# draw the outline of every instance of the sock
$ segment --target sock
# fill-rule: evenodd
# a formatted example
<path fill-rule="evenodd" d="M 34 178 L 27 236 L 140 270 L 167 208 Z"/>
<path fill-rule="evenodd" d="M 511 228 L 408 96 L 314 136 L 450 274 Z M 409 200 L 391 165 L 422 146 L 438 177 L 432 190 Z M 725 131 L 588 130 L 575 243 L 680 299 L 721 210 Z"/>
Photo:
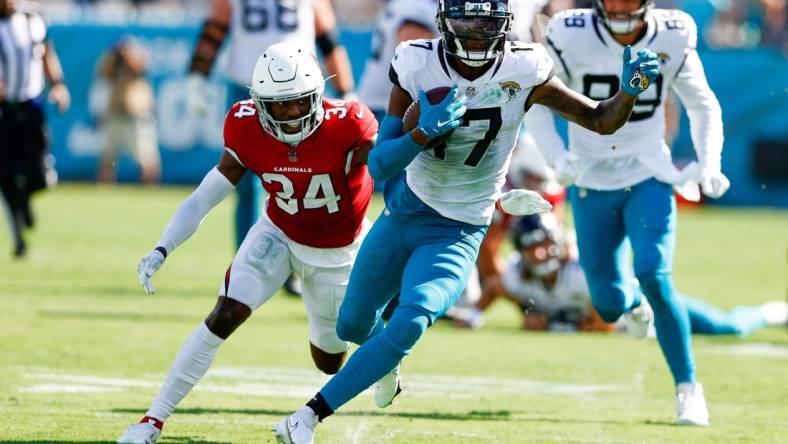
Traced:
<path fill-rule="evenodd" d="M 176 407 L 206 372 L 213 360 L 219 347 L 224 341 L 209 330 L 203 321 L 198 326 L 184 344 L 178 354 L 161 388 L 146 415 L 164 422 L 170 416 Z"/>
<path fill-rule="evenodd" d="M 317 415 L 318 421 L 322 422 L 324 418 L 329 416 L 335 412 L 328 404 L 320 393 L 318 393 L 305 405 L 310 408 Z"/>

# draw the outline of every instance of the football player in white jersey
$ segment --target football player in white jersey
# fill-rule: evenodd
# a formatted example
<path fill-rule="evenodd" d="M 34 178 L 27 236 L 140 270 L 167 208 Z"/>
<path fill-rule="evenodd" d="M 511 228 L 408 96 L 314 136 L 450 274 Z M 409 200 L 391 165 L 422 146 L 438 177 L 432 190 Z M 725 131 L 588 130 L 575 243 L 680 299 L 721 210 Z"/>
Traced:
<path fill-rule="evenodd" d="M 507 0 L 439 0 L 437 18 L 441 38 L 403 42 L 397 47 L 390 70 L 391 90 L 387 115 L 383 120 L 375 148 L 370 152 L 368 163 L 373 179 L 387 179 L 385 194 L 386 207 L 361 246 L 339 314 L 337 332 L 340 337 L 361 344 L 346 364 L 306 405 L 273 427 L 280 442 L 303 444 L 312 442 L 315 425 L 375 382 L 388 375 L 380 384 L 390 386 L 391 401 L 399 389 L 398 365 L 430 325 L 454 303 L 462 291 L 475 262 L 478 250 L 499 197 L 503 210 L 520 215 L 548 211 L 550 207 L 537 193 L 514 190 L 501 197 L 501 188 L 525 111 L 533 104 L 544 104 L 584 127 L 610 135 L 627 121 L 638 95 L 659 73 L 655 54 L 643 49 L 632 62 L 629 50 L 623 56 L 622 91 L 600 103 L 571 90 L 552 74 L 553 63 L 543 46 L 533 43 L 505 42 L 512 18 Z M 400 291 L 400 304 L 385 327 L 379 314 L 396 291 Z M 419 121 L 403 134 L 403 115 L 418 97 Z M 440 87 L 451 86 L 445 98 L 432 105 L 425 92 Z M 429 142 L 452 131 L 442 144 Z"/>
<path fill-rule="evenodd" d="M 387 2 L 379 14 L 373 31 L 371 52 L 365 66 L 358 88 L 359 99 L 372 110 L 378 121 L 382 121 L 387 109 L 390 86 L 387 81 L 390 62 L 399 43 L 406 40 L 429 39 L 437 35 L 437 30 L 434 19 L 434 13 L 436 6 L 436 0 L 392 0 Z"/>
<path fill-rule="evenodd" d="M 604 322 L 593 308 L 589 288 L 582 268 L 577 258 L 576 247 L 572 234 L 566 231 L 552 213 L 523 217 L 514 226 L 510 236 L 515 249 L 510 255 L 500 280 L 492 282 L 483 289 L 481 296 L 473 308 L 458 312 L 463 316 L 454 318 L 459 327 L 480 328 L 484 322 L 483 312 L 500 296 L 514 302 L 524 312 L 523 328 L 531 330 L 582 331 L 612 331 L 620 328 L 636 338 L 652 337 L 654 325 L 643 325 L 623 316 L 621 321 L 614 324 Z M 781 301 L 772 301 L 753 306 L 737 306 L 728 312 L 685 294 L 681 294 L 687 307 L 693 334 L 746 336 L 759 329 L 771 325 L 784 326 L 788 319 L 788 303 Z M 634 291 L 641 292 L 638 281 L 633 278 L 629 280 Z"/>
<path fill-rule="evenodd" d="M 723 130 L 719 103 L 707 83 L 702 65 L 696 50 L 697 31 L 693 19 L 681 11 L 653 9 L 652 0 L 595 0 L 594 8 L 565 11 L 554 16 L 548 25 L 547 44 L 558 74 L 573 89 L 599 101 L 616 93 L 619 88 L 618 59 L 629 45 L 635 48 L 648 47 L 658 53 L 661 71 L 650 89 L 640 96 L 628 123 L 613 135 L 600 136 L 576 124 L 569 124 L 569 153 L 556 140 L 552 118 L 536 106 L 526 121 L 531 124 L 538 144 L 555 168 L 559 180 L 576 185 L 570 189 L 581 263 L 590 287 L 593 303 L 603 320 L 614 323 L 623 313 L 631 311 L 646 323 L 650 317 L 648 311 L 641 308 L 641 293 L 632 291 L 623 277 L 629 265 L 625 239 L 629 239 L 634 255 L 634 273 L 652 309 L 659 342 L 676 383 L 677 423 L 708 426 L 709 418 L 702 387 L 696 381 L 687 308 L 673 287 L 671 275 L 672 259 L 675 243 L 676 207 L 672 184 L 690 198 L 699 198 L 698 183 L 707 197 L 718 198 L 728 189 L 729 181 L 720 171 Z M 663 139 L 665 124 L 663 104 L 669 89 L 674 91 L 687 110 L 698 161 L 680 171 L 674 167 Z"/>
<path fill-rule="evenodd" d="M 345 48 L 339 44 L 334 11 L 329 0 L 214 0 L 210 14 L 203 26 L 196 45 L 189 70 L 188 95 L 189 109 L 198 112 L 206 108 L 204 90 L 205 78 L 209 75 L 221 45 L 227 36 L 230 40 L 228 74 L 231 81 L 227 104 L 227 109 L 238 101 L 248 98 L 248 82 L 258 56 L 268 47 L 277 42 L 288 41 L 310 49 L 312 54 L 316 45 L 323 57 L 327 72 L 335 76 L 331 78 L 334 87 L 340 97 L 352 95 L 354 86 L 351 67 Z M 236 188 L 238 198 L 235 214 L 235 234 L 236 246 L 240 246 L 247 232 L 257 220 L 260 213 L 261 184 L 249 173 Z"/>

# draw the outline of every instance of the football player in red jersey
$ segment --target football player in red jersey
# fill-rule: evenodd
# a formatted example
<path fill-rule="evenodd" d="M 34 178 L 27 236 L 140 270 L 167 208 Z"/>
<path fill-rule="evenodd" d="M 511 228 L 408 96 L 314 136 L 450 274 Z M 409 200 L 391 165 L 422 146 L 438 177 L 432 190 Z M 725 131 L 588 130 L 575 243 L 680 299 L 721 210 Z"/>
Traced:
<path fill-rule="evenodd" d="M 158 440 L 163 423 L 207 370 L 222 342 L 260 306 L 273 296 L 292 272 L 300 275 L 304 283 L 303 299 L 309 320 L 310 349 L 315 365 L 326 374 L 336 374 L 344 361 L 349 343 L 338 338 L 335 325 L 355 255 L 371 223 L 364 216 L 374 188 L 366 165 L 367 154 L 373 143 L 379 126 L 367 106 L 357 102 L 323 99 L 324 79 L 314 55 L 291 43 L 278 43 L 269 47 L 258 60 L 253 73 L 249 100 L 236 103 L 227 114 L 224 129 L 225 150 L 218 165 L 208 173 L 195 191 L 177 210 L 154 250 L 141 260 L 138 269 L 140 281 L 148 294 L 155 292 L 150 279 L 170 253 L 196 230 L 204 216 L 232 190 L 247 169 L 259 177 L 269 195 L 266 210 L 248 233 L 226 274 L 217 303 L 204 322 L 200 323 L 181 349 L 160 391 L 141 422 L 130 427 L 117 441 L 124 443 L 149 443 Z"/>

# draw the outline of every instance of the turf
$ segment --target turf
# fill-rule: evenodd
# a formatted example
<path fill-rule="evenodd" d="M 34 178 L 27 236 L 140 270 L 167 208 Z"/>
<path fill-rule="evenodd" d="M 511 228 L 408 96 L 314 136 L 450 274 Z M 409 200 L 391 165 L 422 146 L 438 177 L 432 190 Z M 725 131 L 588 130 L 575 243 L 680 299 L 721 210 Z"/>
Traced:
<path fill-rule="evenodd" d="M 215 210 L 192 239 L 170 257 L 156 278 L 157 295 L 145 296 L 136 278 L 136 261 L 149 251 L 176 205 L 190 190 L 183 188 L 98 187 L 83 185 L 64 185 L 36 199 L 39 221 L 31 240 L 31 253 L 25 261 L 11 261 L 7 235 L 0 242 L 0 442 L 80 443 L 113 442 L 126 426 L 142 417 L 182 342 L 210 309 L 232 253 L 230 237 L 230 199 Z M 483 331 L 460 331 L 441 323 L 431 329 L 404 364 L 405 392 L 397 405 L 378 411 L 367 392 L 318 427 L 316 443 L 519 443 L 523 442 L 626 443 L 660 443 L 785 442 L 788 432 L 788 336 L 783 328 L 764 329 L 745 339 L 730 337 L 695 337 L 699 379 L 704 383 L 714 424 L 706 429 L 675 427 L 672 383 L 656 343 L 615 335 L 538 334 L 519 331 L 516 311 L 498 303 Z M 160 443 L 273 443 L 268 427 L 304 403 L 324 380 L 311 365 L 306 338 L 306 318 L 299 299 L 279 295 L 262 308 L 223 346 L 210 372 L 169 421 Z M 788 212 L 771 210 L 685 209 L 680 214 L 675 280 L 680 289 L 725 308 L 785 297 Z M 371 216 L 381 209 L 377 198 Z"/>

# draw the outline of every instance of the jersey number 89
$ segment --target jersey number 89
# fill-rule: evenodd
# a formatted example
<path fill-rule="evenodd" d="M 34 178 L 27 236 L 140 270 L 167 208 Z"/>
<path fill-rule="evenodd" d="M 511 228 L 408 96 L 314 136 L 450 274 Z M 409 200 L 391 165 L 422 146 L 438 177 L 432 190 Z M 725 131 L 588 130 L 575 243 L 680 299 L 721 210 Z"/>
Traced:
<path fill-rule="evenodd" d="M 600 75 L 588 74 L 583 77 L 583 94 L 591 99 L 599 101 L 608 99 L 617 93 L 619 89 L 620 81 L 619 77 L 614 75 Z M 656 110 L 661 103 L 662 93 L 663 77 L 660 73 L 654 82 L 654 86 L 639 96 L 636 103 L 635 108 L 628 121 L 633 122 L 645 120 L 653 116 Z M 643 107 L 649 107 L 645 110 L 642 110 Z M 604 93 L 600 94 L 604 90 L 608 95 Z"/>

